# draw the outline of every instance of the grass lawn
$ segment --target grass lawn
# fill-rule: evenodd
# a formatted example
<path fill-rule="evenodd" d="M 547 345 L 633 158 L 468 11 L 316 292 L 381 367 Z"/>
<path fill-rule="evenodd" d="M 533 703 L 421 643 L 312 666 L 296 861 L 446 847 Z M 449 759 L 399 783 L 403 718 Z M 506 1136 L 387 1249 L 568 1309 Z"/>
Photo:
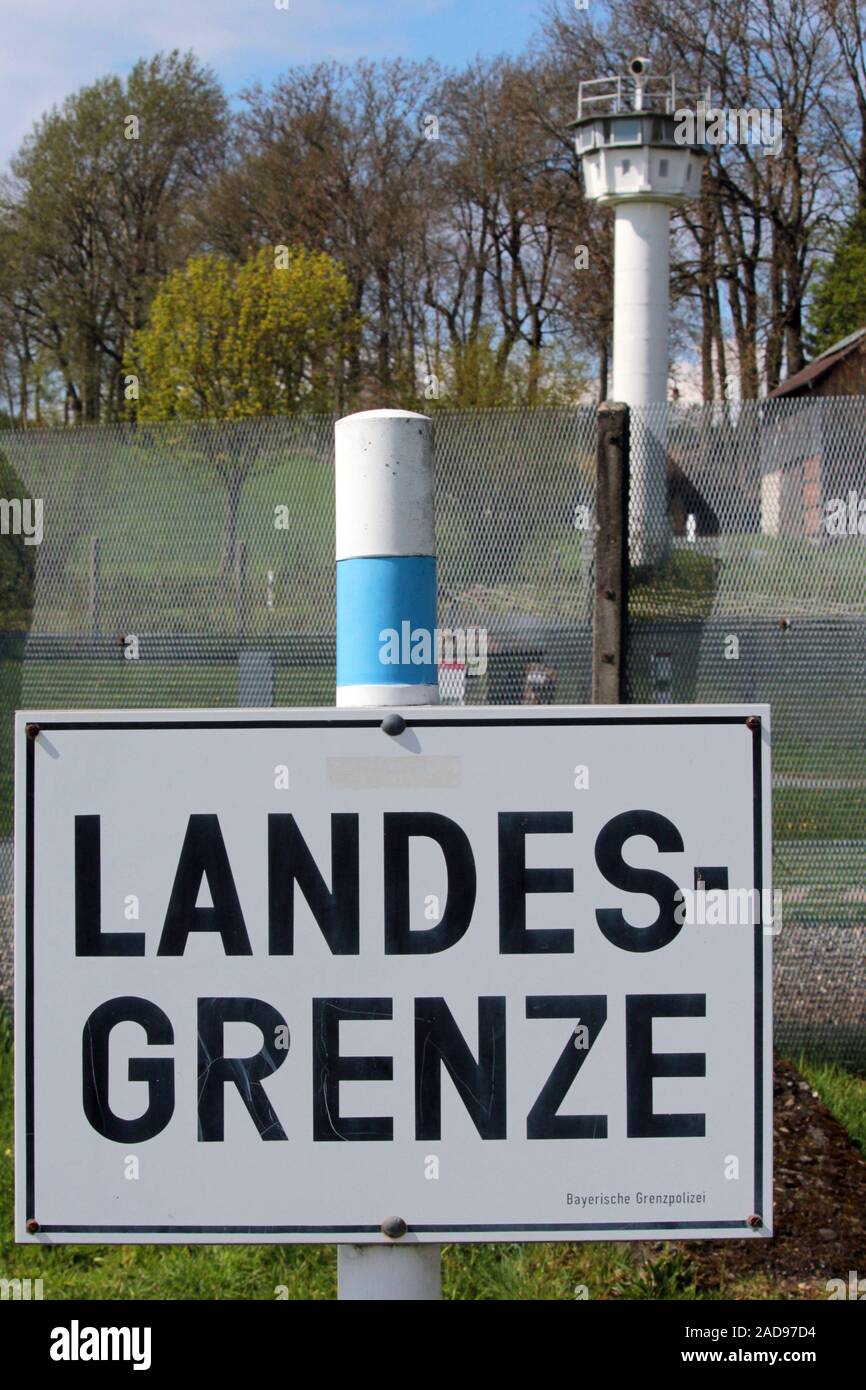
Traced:
<path fill-rule="evenodd" d="M 866 802 L 866 793 L 863 789 L 799 788 L 775 788 L 773 796 L 773 820 L 774 840 L 863 840 L 866 836 L 864 824 L 864 806 Z"/>
<path fill-rule="evenodd" d="M 866 569 L 863 544 L 859 537 L 837 537 L 832 544 L 817 545 L 813 539 L 785 535 L 777 537 L 744 533 L 720 536 L 718 551 L 721 560 L 719 594 L 725 612 L 754 616 L 762 612 L 769 616 L 780 616 L 779 604 L 784 604 L 787 615 L 798 614 L 827 617 L 844 614 L 861 616 L 866 606 Z"/>
<path fill-rule="evenodd" d="M 700 620 L 709 617 L 712 611 L 716 585 L 714 564 L 710 557 L 682 549 L 673 549 L 664 562 L 652 569 L 632 569 L 629 583 L 629 617 L 631 621 L 642 618 L 653 619 L 675 618 L 685 620 Z"/>
<path fill-rule="evenodd" d="M 866 777 L 866 753 L 861 745 L 851 744 L 814 742 L 795 737 L 783 737 L 779 738 L 773 737 L 773 774 L 795 774 L 833 778 Z"/>
<path fill-rule="evenodd" d="M 774 840 L 838 840 L 861 841 L 865 838 L 864 811 L 866 804 L 866 788 L 812 787 L 776 787 L 773 800 L 773 818 Z M 821 743 L 795 737 L 773 739 L 773 772 L 775 777 L 792 776 L 837 779 L 866 779 L 866 758 L 862 747 L 855 744 Z M 856 872 L 849 882 L 853 886 L 859 881 Z"/>
<path fill-rule="evenodd" d="M 21 704 L 31 708 L 146 708 L 235 707 L 238 695 L 238 664 L 217 664 L 166 662 L 127 662 L 119 659 L 115 662 L 35 662 L 25 666 L 21 690 Z M 313 668 L 280 669 L 275 672 L 275 704 L 289 706 L 303 703 L 334 703 L 334 674 L 332 670 Z"/>
<path fill-rule="evenodd" d="M 797 1065 L 803 1076 L 818 1093 L 864 1154 L 866 1154 L 866 1077 L 859 1076 L 835 1064 L 830 1063 L 818 1064 L 801 1057 Z"/>
<path fill-rule="evenodd" d="M 866 805 L 866 787 L 796 786 L 775 787 L 773 799 L 773 829 L 775 842 L 805 840 L 844 841 L 862 841 L 866 836 L 864 809 Z M 797 737 L 774 737 L 772 754 L 774 777 L 824 778 L 831 780 L 858 779 L 866 782 L 866 758 L 862 745 L 814 742 Z M 847 886 L 856 886 L 862 876 L 858 866 L 852 866 L 852 874 Z"/>
<path fill-rule="evenodd" d="M 336 1249 L 332 1246 L 92 1246 L 18 1247 L 12 1239 L 13 1173 L 12 1047 L 8 1022 L 0 1015 L 0 1275 L 5 1278 L 43 1279 L 45 1299 L 333 1299 L 336 1294 Z M 558 1243 L 447 1245 L 443 1253 L 443 1294 L 448 1300 L 478 1300 L 669 1299 L 773 1297 L 773 1283 L 758 1278 L 727 1284 L 711 1292 L 697 1289 L 688 1254 L 667 1246 L 655 1258 L 639 1260 L 633 1247 L 625 1243 L 572 1244 Z M 837 1067 L 802 1064 L 805 1076 L 860 1144 L 866 1143 L 866 1081 Z"/>

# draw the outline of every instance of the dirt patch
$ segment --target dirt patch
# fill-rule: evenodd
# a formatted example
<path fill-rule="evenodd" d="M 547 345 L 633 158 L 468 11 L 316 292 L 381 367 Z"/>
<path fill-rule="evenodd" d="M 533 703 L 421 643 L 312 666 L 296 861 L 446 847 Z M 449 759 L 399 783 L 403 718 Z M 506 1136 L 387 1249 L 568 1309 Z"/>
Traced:
<path fill-rule="evenodd" d="M 866 1161 L 847 1133 L 790 1063 L 776 1056 L 774 1068 L 774 1169 L 775 1235 L 771 1240 L 721 1241 L 682 1244 L 697 1275 L 698 1286 L 705 1290 L 722 1288 L 731 1296 L 734 1285 L 748 1279 L 760 1282 L 769 1296 L 794 1299 L 827 1298 L 826 1281 L 836 1277 L 848 1282 L 849 1271 L 859 1271 L 859 1278 L 866 1278 Z M 740 1296 L 750 1296 L 744 1288 Z"/>

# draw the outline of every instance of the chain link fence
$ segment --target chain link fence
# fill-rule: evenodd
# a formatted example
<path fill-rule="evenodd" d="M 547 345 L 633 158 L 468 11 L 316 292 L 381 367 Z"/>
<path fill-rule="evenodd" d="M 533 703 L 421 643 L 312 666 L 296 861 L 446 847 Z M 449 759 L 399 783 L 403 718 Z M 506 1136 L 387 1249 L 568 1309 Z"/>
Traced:
<path fill-rule="evenodd" d="M 630 528 L 658 539 L 650 567 L 633 569 L 627 649 L 627 697 L 634 702 L 762 701 L 772 706 L 774 886 L 781 891 L 781 929 L 774 940 L 777 1041 L 796 1057 L 800 1050 L 866 1069 L 866 655 L 866 398 L 739 402 L 689 408 L 654 406 L 631 412 L 631 467 L 649 464 L 653 483 L 647 499 L 648 520 L 631 515 Z"/>
<path fill-rule="evenodd" d="M 783 895 L 783 929 L 776 939 L 777 1037 L 788 1051 L 803 1049 L 866 1069 L 862 963 L 866 928 L 866 719 L 866 536 L 858 532 L 856 504 L 861 498 L 866 532 L 866 400 L 855 398 L 682 408 L 663 405 L 632 415 L 632 467 L 645 470 L 630 531 L 649 540 L 633 557 L 626 684 L 633 702 L 767 700 L 773 711 L 775 873 Z M 13 431 L 0 433 L 0 495 L 42 499 L 40 544 L 0 539 L 0 988 L 11 992 L 11 712 L 17 707 L 131 707 L 331 704 L 335 679 L 333 417 L 302 417 L 222 424 Z M 591 686 L 591 619 L 596 412 L 586 406 L 575 410 L 436 412 L 435 433 L 440 626 L 487 629 L 487 669 L 465 681 L 466 702 L 589 702 Z"/>

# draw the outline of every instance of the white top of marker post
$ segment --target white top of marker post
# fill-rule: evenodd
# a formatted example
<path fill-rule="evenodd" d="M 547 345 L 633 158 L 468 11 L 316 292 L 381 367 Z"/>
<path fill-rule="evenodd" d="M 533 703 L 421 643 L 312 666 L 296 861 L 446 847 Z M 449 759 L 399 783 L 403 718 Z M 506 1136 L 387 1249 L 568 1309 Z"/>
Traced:
<path fill-rule="evenodd" d="M 355 413 L 339 420 L 335 426 L 336 560 L 362 556 L 434 555 L 433 465 L 432 422 L 429 416 L 397 409 L 379 409 Z"/>

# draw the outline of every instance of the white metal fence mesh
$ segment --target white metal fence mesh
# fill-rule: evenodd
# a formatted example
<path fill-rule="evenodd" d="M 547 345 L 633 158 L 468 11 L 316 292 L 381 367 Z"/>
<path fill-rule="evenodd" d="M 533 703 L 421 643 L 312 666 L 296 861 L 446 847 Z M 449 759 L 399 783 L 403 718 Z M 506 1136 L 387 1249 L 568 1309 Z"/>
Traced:
<path fill-rule="evenodd" d="M 866 400 L 853 398 L 685 408 L 660 405 L 632 415 L 632 465 L 655 459 L 656 476 L 646 495 L 655 515 L 632 515 L 632 531 L 663 538 L 654 566 L 633 571 L 629 630 L 628 697 L 635 701 L 761 700 L 773 706 L 775 757 L 774 825 L 776 883 L 783 891 L 783 927 L 776 943 L 777 1026 L 781 1042 L 866 1067 L 862 959 L 866 933 L 866 718 L 866 540 L 855 524 L 860 500 L 866 529 Z M 44 501 L 42 543 L 16 552 L 17 579 L 0 567 L 0 964 L 11 960 L 11 710 L 23 706 L 114 707 L 332 703 L 334 683 L 333 418 L 302 417 L 216 425 L 5 432 L 0 437 L 0 484 Z M 487 674 L 466 679 L 466 700 L 587 702 L 590 698 L 591 578 L 594 509 L 595 410 L 441 412 L 435 415 L 439 625 L 488 629 Z"/>
<path fill-rule="evenodd" d="M 782 926 L 775 943 L 778 1036 L 789 1050 L 805 1049 L 866 1068 L 864 950 L 866 943 L 866 480 L 866 398 L 759 401 L 690 408 L 655 406 L 631 414 L 632 465 L 659 438 L 665 442 L 666 467 L 649 504 L 666 520 L 667 550 L 652 575 L 634 574 L 628 644 L 628 698 L 633 701 L 763 701 L 772 706 L 774 774 L 774 880 L 782 895 Z"/>

